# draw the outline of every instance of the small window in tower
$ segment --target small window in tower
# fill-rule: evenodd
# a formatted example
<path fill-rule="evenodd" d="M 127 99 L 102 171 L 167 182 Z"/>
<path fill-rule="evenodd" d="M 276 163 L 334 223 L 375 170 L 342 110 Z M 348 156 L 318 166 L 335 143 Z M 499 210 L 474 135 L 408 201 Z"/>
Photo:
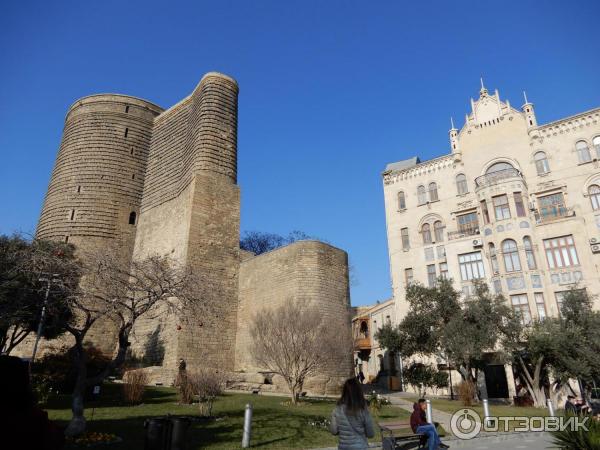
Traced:
<path fill-rule="evenodd" d="M 529 125 L 533 125 L 533 124 L 532 120 L 529 120 Z"/>
<path fill-rule="evenodd" d="M 132 174 L 132 180 L 135 180 L 135 174 Z"/>
<path fill-rule="evenodd" d="M 131 155 L 134 155 L 134 147 L 131 147 L 130 152 Z"/>
<path fill-rule="evenodd" d="M 75 209 L 71 210 L 70 220 L 73 221 L 75 217 L 75 210 L 73 210 Z"/>
<path fill-rule="evenodd" d="M 125 131 L 124 135 L 126 139 L 128 135 L 128 131 L 129 131 L 127 127 L 125 130 Z"/>
<path fill-rule="evenodd" d="M 78 186 L 77 189 L 77 193 L 81 193 L 81 186 Z"/>
<path fill-rule="evenodd" d="M 65 236 L 65 243 L 68 243 L 69 239 L 69 236 L 67 236 L 69 235 Z"/>
<path fill-rule="evenodd" d="M 134 211 L 132 211 L 129 216 L 129 225 L 135 225 L 136 223 L 136 212 Z"/>
<path fill-rule="evenodd" d="M 125 112 L 128 113 L 129 111 L 129 106 L 128 104 L 125 108 Z"/>

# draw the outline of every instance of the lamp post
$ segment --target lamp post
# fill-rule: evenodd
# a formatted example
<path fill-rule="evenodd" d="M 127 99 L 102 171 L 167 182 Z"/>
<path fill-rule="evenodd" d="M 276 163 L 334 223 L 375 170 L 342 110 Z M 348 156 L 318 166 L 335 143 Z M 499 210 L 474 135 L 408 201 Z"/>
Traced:
<path fill-rule="evenodd" d="M 54 283 L 59 283 L 58 274 L 53 274 L 51 278 L 40 278 L 39 281 L 47 283 L 45 292 L 44 301 L 42 307 L 39 324 L 38 323 L 37 334 L 30 363 L 30 368 L 33 363 L 35 359 L 44 324 L 49 297 L 51 286 Z"/>

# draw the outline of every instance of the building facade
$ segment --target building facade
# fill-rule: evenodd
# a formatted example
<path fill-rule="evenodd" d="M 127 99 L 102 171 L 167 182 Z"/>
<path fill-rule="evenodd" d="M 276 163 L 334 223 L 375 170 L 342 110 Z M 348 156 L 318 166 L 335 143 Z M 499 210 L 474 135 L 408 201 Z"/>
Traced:
<path fill-rule="evenodd" d="M 385 388 L 396 390 L 400 389 L 401 363 L 399 356 L 381 347 L 375 336 L 378 330 L 386 324 L 395 324 L 395 307 L 393 299 L 382 302 L 378 302 L 374 305 L 356 308 L 352 321 L 352 328 L 354 347 L 354 364 L 356 376 L 362 371 L 366 383 L 376 383 Z"/>
<path fill-rule="evenodd" d="M 38 238 L 58 240 L 74 244 L 82 256 L 96 249 L 111 249 L 127 261 L 158 255 L 165 255 L 195 270 L 203 279 L 202 296 L 209 304 L 210 317 L 187 310 L 179 318 L 163 314 L 141 319 L 135 325 L 131 347 L 134 356 L 153 363 L 152 380 L 171 383 L 182 358 L 190 369 L 213 368 L 229 375 L 240 386 L 250 377 L 254 386 L 263 384 L 265 368 L 257 367 L 249 357 L 251 342 L 248 327 L 255 313 L 264 308 L 275 308 L 293 300 L 301 301 L 320 312 L 332 327 L 350 335 L 348 266 L 346 252 L 319 241 L 303 241 L 257 256 L 240 250 L 240 188 L 237 183 L 237 139 L 238 83 L 224 74 L 211 72 L 205 75 L 191 94 L 170 108 L 164 109 L 148 101 L 120 94 L 98 94 L 75 101 L 67 113 L 63 136 L 36 233 Z M 337 392 L 337 385 L 353 372 L 349 354 L 346 363 L 325 368 L 310 387 L 317 392 Z M 88 336 L 95 346 L 108 353 L 115 349 L 114 329 L 109 321 L 99 321 Z M 277 386 L 276 380 L 269 380 L 270 387 Z"/>
<path fill-rule="evenodd" d="M 513 108 L 508 100 L 501 100 L 499 93 L 490 94 L 482 84 L 478 100 L 471 99 L 471 110 L 460 130 L 452 126 L 449 132 L 450 153 L 422 163 L 417 157 L 387 165 L 383 175 L 387 230 L 392 283 L 397 318 L 401 319 L 406 313 L 405 288 L 413 281 L 432 286 L 439 276 L 450 278 L 467 297 L 472 292 L 474 280 L 484 280 L 494 293 L 502 293 L 524 322 L 559 314 L 563 293 L 575 285 L 593 295 L 600 294 L 599 264 L 600 256 L 600 108 L 545 124 L 537 124 L 534 105 L 526 99 L 520 109 Z"/>

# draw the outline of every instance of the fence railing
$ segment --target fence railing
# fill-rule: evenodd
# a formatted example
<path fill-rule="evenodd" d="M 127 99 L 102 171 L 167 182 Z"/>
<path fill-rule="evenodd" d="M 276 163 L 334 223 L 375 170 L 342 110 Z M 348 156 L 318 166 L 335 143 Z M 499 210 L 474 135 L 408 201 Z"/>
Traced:
<path fill-rule="evenodd" d="M 520 173 L 517 169 L 511 168 L 505 169 L 493 172 L 477 177 L 475 180 L 476 187 L 480 187 L 491 186 L 497 184 L 505 179 L 517 177 L 521 177 Z"/>

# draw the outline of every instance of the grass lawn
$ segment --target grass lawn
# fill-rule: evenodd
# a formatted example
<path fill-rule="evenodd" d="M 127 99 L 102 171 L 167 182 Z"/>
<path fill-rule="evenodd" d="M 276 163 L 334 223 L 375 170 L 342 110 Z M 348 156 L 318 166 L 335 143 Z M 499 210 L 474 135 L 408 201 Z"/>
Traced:
<path fill-rule="evenodd" d="M 215 402 L 213 413 L 218 419 L 202 422 L 194 422 L 189 432 L 190 449 L 229 449 L 241 447 L 244 410 L 246 402 L 253 405 L 253 422 L 251 446 L 258 448 L 308 448 L 336 446 L 338 441 L 326 428 L 310 425 L 309 422 L 319 419 L 329 418 L 334 406 L 333 400 L 308 400 L 297 406 L 285 405 L 289 398 L 246 394 L 225 394 Z M 120 385 L 107 384 L 103 386 L 100 399 L 86 404 L 86 417 L 89 431 L 113 433 L 122 438 L 123 442 L 111 445 L 106 448 L 118 450 L 134 450 L 143 448 L 145 430 L 143 424 L 145 419 L 169 414 L 193 416 L 198 414 L 198 405 L 181 405 L 177 403 L 177 396 L 174 388 L 160 387 L 147 387 L 144 404 L 130 407 L 123 404 Z M 62 425 L 66 425 L 71 413 L 68 396 L 62 396 L 51 400 L 45 408 L 48 412 L 51 419 L 56 420 Z M 396 407 L 385 406 L 374 420 L 408 419 L 409 413 Z M 379 433 L 373 441 L 380 440 Z"/>

